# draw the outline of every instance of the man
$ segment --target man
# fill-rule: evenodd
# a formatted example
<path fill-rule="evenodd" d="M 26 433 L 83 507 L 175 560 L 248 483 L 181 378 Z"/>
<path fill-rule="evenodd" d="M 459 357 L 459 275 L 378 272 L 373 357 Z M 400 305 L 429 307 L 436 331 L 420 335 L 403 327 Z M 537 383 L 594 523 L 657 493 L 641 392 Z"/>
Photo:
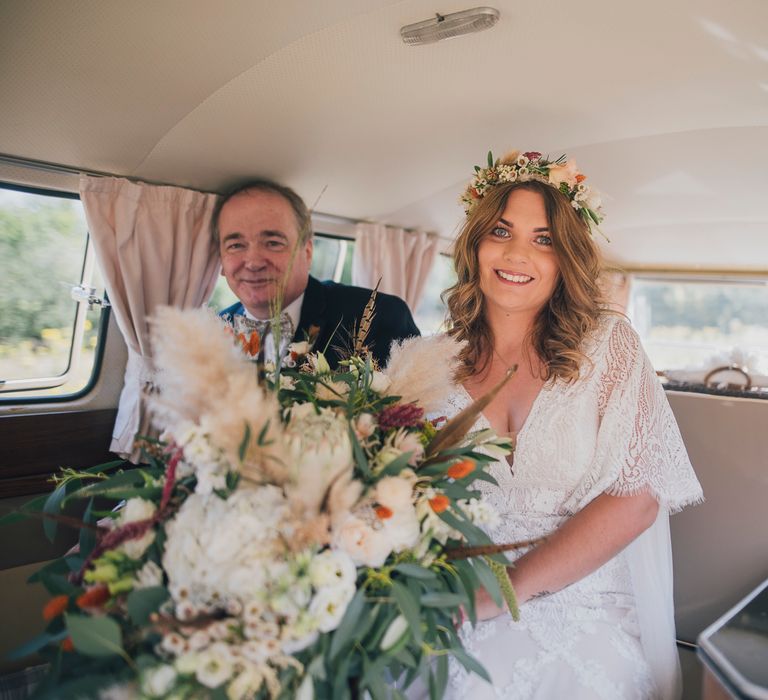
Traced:
<path fill-rule="evenodd" d="M 219 200 L 213 215 L 213 233 L 222 260 L 222 274 L 240 301 L 220 313 L 238 332 L 257 327 L 256 323 L 272 319 L 276 305 L 282 309 L 280 354 L 284 353 L 288 341 L 300 342 L 308 339 L 313 342 L 313 349 L 323 351 L 332 369 L 348 354 L 372 290 L 329 282 L 320 282 L 309 275 L 313 249 L 311 217 L 302 199 L 291 189 L 268 180 L 253 180 L 237 187 Z M 378 292 L 375 302 L 375 315 L 365 341 L 366 345 L 381 366 L 386 365 L 392 341 L 420 334 L 406 305 L 400 298 Z M 275 359 L 274 335 L 269 325 L 262 341 L 266 361 Z"/>

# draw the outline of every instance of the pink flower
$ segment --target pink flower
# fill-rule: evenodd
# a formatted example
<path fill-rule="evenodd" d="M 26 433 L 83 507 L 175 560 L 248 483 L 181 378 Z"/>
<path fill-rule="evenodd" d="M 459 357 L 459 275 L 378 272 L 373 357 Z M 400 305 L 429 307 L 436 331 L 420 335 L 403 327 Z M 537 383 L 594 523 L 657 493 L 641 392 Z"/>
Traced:
<path fill-rule="evenodd" d="M 575 160 L 567 160 L 564 164 L 560 165 L 553 164 L 549 166 L 549 181 L 553 186 L 557 187 L 564 182 L 570 187 L 574 187 L 577 183 L 578 170 Z"/>

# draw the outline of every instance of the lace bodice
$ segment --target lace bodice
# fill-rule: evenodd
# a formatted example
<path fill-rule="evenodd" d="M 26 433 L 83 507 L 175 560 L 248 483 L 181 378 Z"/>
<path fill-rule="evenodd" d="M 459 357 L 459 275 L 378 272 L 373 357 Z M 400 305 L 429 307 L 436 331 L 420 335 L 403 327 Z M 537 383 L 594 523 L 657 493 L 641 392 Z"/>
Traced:
<path fill-rule="evenodd" d="M 605 315 L 596 331 L 584 342 L 585 360 L 578 380 L 570 384 L 556 379 L 543 385 L 518 436 L 512 469 L 504 459 L 491 466 L 499 487 L 480 481 L 476 485 L 501 514 L 499 527 L 489 533 L 495 542 L 515 542 L 549 534 L 601 493 L 630 495 L 647 490 L 661 503 L 659 523 L 666 522 L 666 515 L 703 498 L 666 397 L 633 329 L 621 316 Z M 501 618 L 463 631 L 467 648 L 496 658 L 495 644 L 483 641 L 495 636 L 517 644 L 533 644 L 534 656 L 516 660 L 515 690 L 495 688 L 499 697 L 528 697 L 518 685 L 534 681 L 556 657 L 557 664 L 583 676 L 582 681 L 595 693 L 584 697 L 654 697 L 652 675 L 642 661 L 631 667 L 635 680 L 623 679 L 635 691 L 616 693 L 619 681 L 611 677 L 611 657 L 626 658 L 638 641 L 642 625 L 637 613 L 646 614 L 646 586 L 636 580 L 638 548 L 634 544 L 591 574 L 563 590 L 522 606 L 520 624 Z M 607 624 L 612 634 L 600 637 L 611 650 L 603 667 L 594 660 L 606 651 L 602 647 L 578 648 L 599 623 Z M 466 407 L 473 399 L 458 385 L 443 411 L 449 417 Z M 468 680 L 464 671 L 452 664 L 452 682 L 457 690 Z M 641 556 L 665 558 L 667 554 L 656 545 Z M 513 663 L 514 644 L 507 650 L 497 663 Z M 671 577 L 666 588 L 653 594 L 671 599 Z M 489 428 L 487 419 L 480 415 L 476 429 Z M 654 613 L 672 617 L 664 605 L 665 610 Z M 668 550 L 668 536 L 662 545 Z M 666 690 L 658 695 L 671 697 Z"/>

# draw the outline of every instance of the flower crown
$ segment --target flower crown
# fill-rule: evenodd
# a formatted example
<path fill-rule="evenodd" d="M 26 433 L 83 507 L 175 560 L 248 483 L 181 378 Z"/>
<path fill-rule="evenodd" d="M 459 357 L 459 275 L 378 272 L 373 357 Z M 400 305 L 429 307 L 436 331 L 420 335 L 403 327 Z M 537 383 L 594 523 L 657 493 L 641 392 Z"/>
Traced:
<path fill-rule="evenodd" d="M 477 204 L 485 195 L 489 188 L 505 183 L 522 182 L 535 180 L 552 186 L 567 197 L 573 207 L 586 222 L 590 228 L 599 226 L 604 217 L 601 208 L 601 198 L 598 192 L 584 183 L 586 176 L 578 172 L 575 160 L 567 160 L 565 154 L 552 161 L 538 152 L 526 152 L 521 154 L 516 150 L 494 161 L 491 151 L 488 151 L 488 164 L 485 169 L 475 165 L 475 174 L 472 181 L 460 198 L 468 217 Z"/>

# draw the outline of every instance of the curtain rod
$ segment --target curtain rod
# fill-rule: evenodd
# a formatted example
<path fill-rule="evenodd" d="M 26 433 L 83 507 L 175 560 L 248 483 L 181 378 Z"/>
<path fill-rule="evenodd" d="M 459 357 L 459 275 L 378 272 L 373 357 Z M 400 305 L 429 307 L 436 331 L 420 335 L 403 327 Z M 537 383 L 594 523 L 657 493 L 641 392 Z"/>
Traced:
<path fill-rule="evenodd" d="M 79 176 L 84 175 L 99 177 L 121 177 L 131 180 L 136 179 L 125 175 L 120 175 L 113 173 L 77 167 L 0 153 L 0 164 L 42 171 L 55 174 Z M 360 219 L 315 211 L 312 216 L 329 222 L 354 225 L 366 222 Z M 140 180 L 145 183 L 161 186 L 180 186 L 173 183 L 156 181 Z M 190 189 L 208 194 L 218 194 L 218 193 L 186 187 Z M 450 240 L 443 236 L 437 236 L 442 239 Z"/>

